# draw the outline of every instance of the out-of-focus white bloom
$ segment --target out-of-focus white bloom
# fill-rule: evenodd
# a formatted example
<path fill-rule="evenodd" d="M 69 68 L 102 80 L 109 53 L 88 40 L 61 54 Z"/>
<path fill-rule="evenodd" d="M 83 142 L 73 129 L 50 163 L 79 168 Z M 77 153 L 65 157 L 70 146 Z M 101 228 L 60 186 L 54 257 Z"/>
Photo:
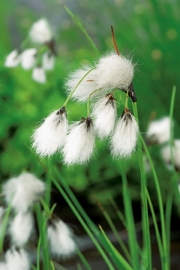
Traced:
<path fill-rule="evenodd" d="M 32 48 L 28 49 L 22 52 L 20 59 L 21 57 L 21 63 L 22 67 L 26 70 L 33 68 L 33 66 L 34 66 L 36 62 L 37 50 L 35 48 Z"/>
<path fill-rule="evenodd" d="M 47 20 L 45 19 L 41 19 L 39 20 L 33 24 L 30 30 L 30 32 L 29 34 L 32 41 L 32 42 L 36 43 L 43 44 L 52 40 L 52 32 L 49 24 Z"/>
<path fill-rule="evenodd" d="M 65 136 L 66 138 L 68 124 L 67 120 L 66 111 L 64 107 L 63 107 L 59 110 L 57 110 L 50 114 L 44 121 L 41 126 L 37 128 L 32 136 L 33 143 L 32 147 L 36 149 L 36 152 L 42 156 L 50 156 L 60 149 L 63 145 L 65 141 Z"/>
<path fill-rule="evenodd" d="M 11 205 L 16 211 L 17 212 L 26 212 L 37 199 L 44 193 L 45 189 L 45 184 L 34 176 L 33 174 L 27 173 L 23 173 L 16 177 L 12 178 L 7 181 L 3 186 L 3 195 L 4 193 L 6 203 L 9 204 L 11 203 Z"/>
<path fill-rule="evenodd" d="M 55 62 L 55 58 L 52 53 L 47 52 L 43 54 L 42 61 L 42 66 L 44 70 L 52 70 L 54 67 Z"/>
<path fill-rule="evenodd" d="M 104 55 L 106 56 L 100 58 L 96 66 L 97 78 L 97 89 L 101 88 L 104 89 L 112 89 L 117 88 L 125 90 L 127 90 L 130 85 L 132 82 L 134 74 L 134 66 L 131 61 L 121 55 L 117 55 L 117 53 L 113 52 L 109 53 L 111 54 Z"/>
<path fill-rule="evenodd" d="M 161 155 L 164 161 L 170 170 L 171 168 L 172 170 L 172 163 L 173 161 L 176 169 L 176 170 L 180 171 L 180 139 L 175 139 L 174 142 L 174 144 L 172 148 L 172 157 L 171 154 L 171 150 L 170 145 L 167 145 L 163 147 L 161 151 Z"/>
<path fill-rule="evenodd" d="M 20 62 L 20 55 L 17 50 L 13 50 L 9 55 L 8 54 L 5 60 L 5 66 L 11 68 L 12 66 L 12 68 L 17 66 Z"/>
<path fill-rule="evenodd" d="M 102 138 L 107 137 L 112 131 L 113 130 L 116 117 L 117 113 L 116 108 L 115 98 L 114 100 L 112 93 L 108 94 L 97 102 L 93 104 L 92 115 L 94 118 L 94 125 L 99 137 Z"/>
<path fill-rule="evenodd" d="M 138 129 L 139 131 L 138 125 L 134 117 L 128 109 L 125 109 L 121 117 L 118 121 L 113 135 L 111 141 L 111 150 L 114 157 L 119 157 L 117 156 L 124 157 L 129 157 L 135 149 L 137 141 L 138 133 Z"/>
<path fill-rule="evenodd" d="M 74 253 L 75 253 L 76 249 L 76 245 L 74 240 L 73 237 L 73 233 L 71 229 L 61 220 L 59 219 L 58 219 L 50 221 L 53 223 L 48 226 L 48 238 L 49 240 L 51 253 L 55 256 L 62 257 L 68 257 Z"/>
<path fill-rule="evenodd" d="M 30 268 L 30 264 L 28 256 L 25 250 L 21 248 L 22 249 L 16 248 L 10 248 L 12 249 L 8 250 L 5 256 L 6 260 L 7 269 L 10 270 L 29 270 Z"/>
<path fill-rule="evenodd" d="M 72 124 L 69 128 L 69 133 L 66 137 L 65 144 L 63 150 L 63 152 L 64 162 L 69 165 L 72 164 L 77 163 L 81 164 L 88 161 L 90 158 L 93 152 L 95 144 L 95 137 L 92 119 L 89 117 L 86 118 L 82 118 L 82 121 Z"/>
<path fill-rule="evenodd" d="M 0 270 L 8 270 L 7 266 L 5 262 L 0 262 Z"/>
<path fill-rule="evenodd" d="M 169 140 L 170 138 L 170 119 L 169 117 L 165 117 L 161 119 L 160 120 L 152 121 L 149 125 L 146 136 L 149 142 L 152 143 L 158 143 L 160 144 L 165 142 Z"/>
<path fill-rule="evenodd" d="M 19 247 L 24 245 L 25 244 L 26 244 L 30 237 L 33 229 L 33 218 L 32 213 L 28 212 L 24 213 L 19 212 L 14 218 L 10 224 L 9 233 L 11 237 L 11 240 L 14 245 Z"/>
<path fill-rule="evenodd" d="M 37 82 L 42 84 L 46 82 L 46 77 L 44 69 L 40 66 L 38 66 L 34 68 L 33 71 L 32 76 L 33 80 Z"/>
<path fill-rule="evenodd" d="M 70 74 L 69 78 L 66 83 L 65 86 L 67 89 L 68 93 L 72 92 L 75 89 L 76 85 L 77 87 L 75 91 L 72 96 L 75 99 L 82 102 L 87 100 L 90 94 L 94 91 L 98 89 L 97 87 L 96 80 L 96 70 L 89 71 L 93 68 L 89 66 L 85 66 L 81 69 L 79 69 L 71 74 Z M 80 82 L 80 80 L 84 77 L 84 79 Z M 78 86 L 77 85 L 79 82 L 81 83 Z M 96 95 L 97 93 L 93 94 Z M 90 71 L 89 73 L 87 72 Z"/>

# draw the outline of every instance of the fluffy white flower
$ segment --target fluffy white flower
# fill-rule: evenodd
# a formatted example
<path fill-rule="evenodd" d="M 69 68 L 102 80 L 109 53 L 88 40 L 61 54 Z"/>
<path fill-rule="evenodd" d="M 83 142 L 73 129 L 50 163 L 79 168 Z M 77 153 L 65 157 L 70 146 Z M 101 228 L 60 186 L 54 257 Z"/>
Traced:
<path fill-rule="evenodd" d="M 33 143 L 32 147 L 36 149 L 36 152 L 42 156 L 50 156 L 60 149 L 63 145 L 65 141 L 65 136 L 66 138 L 68 124 L 67 119 L 66 112 L 64 107 L 63 107 L 59 110 L 57 110 L 50 114 L 44 121 L 41 126 L 37 128 L 32 136 Z"/>
<path fill-rule="evenodd" d="M 27 173 L 23 173 L 16 177 L 12 178 L 7 181 L 3 186 L 3 195 L 4 193 L 6 203 L 9 204 L 11 203 L 12 207 L 17 211 L 15 212 L 26 212 L 31 205 L 37 200 L 38 200 L 39 196 L 44 193 L 45 189 L 45 184 L 34 176 L 33 174 Z"/>
<path fill-rule="evenodd" d="M 87 117 L 88 118 L 82 118 L 82 121 L 72 124 L 69 128 L 69 133 L 66 137 L 65 144 L 63 150 L 63 152 L 64 162 L 69 165 L 72 164 L 77 163 L 81 164 L 89 160 L 93 152 L 95 144 L 95 138 L 93 124 L 91 118 Z"/>
<path fill-rule="evenodd" d="M 0 262 L 0 270 L 8 270 L 7 266 L 5 262 Z"/>
<path fill-rule="evenodd" d="M 90 94 L 94 91 L 98 89 L 97 87 L 96 80 L 96 70 L 89 71 L 93 68 L 89 66 L 85 66 L 81 69 L 79 69 L 71 74 L 65 85 L 65 86 L 67 89 L 68 93 L 72 92 L 82 78 L 85 76 L 85 77 L 78 86 L 72 96 L 75 99 L 82 102 L 87 100 Z M 87 72 L 90 71 L 89 73 Z M 85 74 L 88 73 L 87 75 Z"/>
<path fill-rule="evenodd" d="M 44 70 L 52 70 L 54 67 L 55 62 L 55 58 L 52 53 L 47 52 L 43 54 L 42 61 L 42 66 Z"/>
<path fill-rule="evenodd" d="M 50 245 L 51 252 L 54 256 L 63 257 L 67 257 L 75 253 L 76 249 L 76 245 L 73 238 L 73 233 L 71 229 L 61 220 L 59 219 L 55 219 L 57 220 L 52 220 L 50 225 L 48 227 L 48 237 Z"/>
<path fill-rule="evenodd" d="M 33 229 L 33 218 L 32 213 L 28 212 L 25 213 L 19 212 L 14 218 L 11 223 L 9 229 L 9 233 L 11 237 L 12 242 L 14 245 L 19 247 L 24 245 L 25 244 L 26 244 L 30 237 Z"/>
<path fill-rule="evenodd" d="M 149 125 L 146 136 L 149 142 L 154 143 L 158 143 L 160 144 L 165 142 L 169 140 L 170 138 L 170 119 L 169 117 L 165 117 L 159 120 L 153 121 L 149 124 Z"/>
<path fill-rule="evenodd" d="M 34 68 L 33 71 L 32 76 L 33 80 L 37 82 L 42 84 L 46 82 L 46 77 L 45 72 L 43 68 L 39 66 L 38 68 L 38 66 Z"/>
<path fill-rule="evenodd" d="M 138 129 L 139 131 L 138 125 L 134 117 L 128 109 L 125 109 L 121 117 L 118 121 L 113 135 L 111 141 L 111 149 L 113 156 L 118 157 L 118 156 L 123 157 L 129 157 L 135 149 L 137 141 L 138 133 Z"/>
<path fill-rule="evenodd" d="M 35 66 L 37 55 L 37 50 L 35 48 L 32 48 L 28 49 L 22 52 L 21 56 L 20 59 L 21 57 L 21 62 L 22 68 L 24 68 L 26 70 L 33 68 L 34 64 Z"/>
<path fill-rule="evenodd" d="M 52 39 L 52 32 L 49 24 L 47 20 L 45 19 L 41 19 L 39 20 L 33 24 L 30 30 L 30 32 L 29 34 L 32 41 L 32 42 L 42 44 L 48 42 Z"/>
<path fill-rule="evenodd" d="M 16 67 L 20 62 L 20 56 L 18 51 L 17 50 L 13 50 L 9 55 L 8 54 L 5 60 L 5 66 L 10 68 L 12 67 Z"/>
<path fill-rule="evenodd" d="M 114 100 L 112 93 L 108 94 L 97 102 L 93 104 L 92 113 L 93 118 L 94 116 L 94 125 L 99 137 L 102 138 L 107 137 L 112 131 L 114 127 L 116 116 L 117 115 L 115 99 Z"/>
<path fill-rule="evenodd" d="M 30 264 L 28 256 L 24 249 L 14 248 L 10 248 L 12 249 L 8 250 L 5 256 L 6 260 L 7 270 L 29 270 L 30 268 Z"/>
<path fill-rule="evenodd" d="M 172 148 L 172 157 L 171 156 L 171 150 L 170 145 L 167 145 L 163 147 L 161 151 L 161 155 L 163 159 L 167 165 L 169 169 L 172 169 L 172 158 L 173 160 L 176 170 L 178 170 L 179 172 L 180 168 L 180 139 L 176 139 L 175 141 L 174 139 L 174 144 Z"/>
<path fill-rule="evenodd" d="M 96 66 L 97 84 L 97 89 L 101 88 L 104 89 L 112 89 L 117 88 L 125 90 L 127 90 L 130 85 L 132 82 L 134 74 L 134 66 L 131 61 L 121 55 L 117 55 L 114 51 L 109 54 L 105 55 L 105 56 L 100 58 Z"/>

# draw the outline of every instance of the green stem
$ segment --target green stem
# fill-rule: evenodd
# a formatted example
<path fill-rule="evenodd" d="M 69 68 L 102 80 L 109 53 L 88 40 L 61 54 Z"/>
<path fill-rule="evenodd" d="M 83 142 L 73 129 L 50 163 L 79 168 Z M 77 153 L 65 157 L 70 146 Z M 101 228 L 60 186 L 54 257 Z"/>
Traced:
<path fill-rule="evenodd" d="M 79 249 L 76 249 L 77 254 L 82 262 L 86 268 L 88 270 L 92 270 L 91 266 L 89 264 L 84 256 Z"/>
<path fill-rule="evenodd" d="M 166 235 L 167 247 L 168 263 L 168 269 L 170 269 L 170 240 L 171 224 L 171 215 L 172 209 L 173 199 L 173 195 L 171 194 L 169 194 L 167 198 L 166 205 L 166 210 L 165 214 L 166 220 Z"/>
<path fill-rule="evenodd" d="M 174 108 L 175 98 L 176 92 L 176 88 L 174 85 L 172 92 L 170 107 L 170 140 L 169 140 L 171 155 L 171 160 L 173 168 L 174 173 L 175 171 L 175 167 L 173 153 L 174 136 L 173 131 L 173 114 Z"/>

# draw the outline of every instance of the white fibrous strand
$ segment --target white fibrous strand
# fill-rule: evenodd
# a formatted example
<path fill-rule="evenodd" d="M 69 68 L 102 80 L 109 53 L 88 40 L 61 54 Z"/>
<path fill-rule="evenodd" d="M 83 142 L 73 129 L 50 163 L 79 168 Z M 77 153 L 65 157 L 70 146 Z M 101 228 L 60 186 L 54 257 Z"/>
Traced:
<path fill-rule="evenodd" d="M 75 89 L 76 85 L 77 87 L 75 91 L 72 96 L 74 99 L 79 101 L 82 102 L 86 101 L 91 93 L 97 90 L 96 79 L 96 70 L 90 70 L 93 68 L 89 66 L 84 66 L 83 68 L 79 69 L 71 74 L 70 74 L 69 78 L 66 82 L 65 86 L 67 90 L 68 94 L 69 94 Z M 84 76 L 84 78 L 81 82 L 81 80 Z M 77 86 L 78 82 L 80 84 Z M 87 72 L 90 71 L 89 73 Z"/>
<path fill-rule="evenodd" d="M 53 54 L 49 52 L 47 52 L 43 54 L 42 61 L 42 66 L 44 70 L 52 70 L 54 67 L 55 62 L 55 58 Z"/>
<path fill-rule="evenodd" d="M 33 217 L 31 212 L 28 212 L 24 213 L 21 212 L 17 213 L 12 221 L 11 221 L 9 229 L 9 234 L 11 237 L 11 241 L 15 246 L 20 247 L 26 244 L 28 241 L 31 235 L 33 228 Z"/>
<path fill-rule="evenodd" d="M 139 128 L 136 120 L 129 110 L 125 109 L 121 117 L 118 121 L 115 128 L 111 141 L 111 151 L 113 156 L 116 157 L 129 157 L 135 149 L 136 147 L 137 140 Z"/>
<path fill-rule="evenodd" d="M 5 66 L 9 68 L 12 68 L 17 66 L 20 62 L 20 55 L 18 51 L 19 50 L 14 50 L 8 55 L 7 56 L 5 60 Z"/>
<path fill-rule="evenodd" d="M 26 70 L 33 68 L 36 62 L 37 56 L 37 50 L 35 48 L 31 48 L 29 49 L 25 49 L 27 50 L 23 51 L 20 57 L 22 68 L 24 68 Z"/>
<path fill-rule="evenodd" d="M 9 270 L 30 270 L 30 264 L 28 256 L 25 250 L 21 248 L 16 248 L 14 247 L 7 251 L 5 256 L 7 268 Z"/>
<path fill-rule="evenodd" d="M 64 144 L 67 132 L 68 123 L 66 113 L 65 106 L 60 109 L 55 111 L 48 116 L 41 125 L 37 128 L 32 136 L 33 143 L 32 146 L 40 156 L 49 156 L 53 155 L 56 151 L 60 150 L 61 148 Z"/>
<path fill-rule="evenodd" d="M 92 119 L 89 117 L 85 118 L 82 118 L 82 121 L 72 124 L 69 128 L 69 132 L 66 138 L 64 148 L 62 149 L 63 153 L 64 161 L 68 165 L 77 163 L 80 164 L 87 162 L 89 160 L 93 153 L 95 145 L 95 137 Z"/>
<path fill-rule="evenodd" d="M 72 231 L 63 221 L 59 219 L 55 219 L 50 221 L 48 227 L 48 238 L 52 255 L 56 257 L 70 257 L 76 250 L 76 245 L 74 240 L 74 236 Z"/>
<path fill-rule="evenodd" d="M 29 36 L 32 41 L 32 42 L 42 44 L 46 43 L 52 40 L 52 32 L 49 24 L 47 20 L 45 19 L 41 19 L 39 20 L 33 24 L 30 30 Z"/>
<path fill-rule="evenodd" d="M 180 139 L 175 139 L 173 143 L 172 150 L 171 150 L 170 144 L 163 147 L 161 151 L 161 155 L 169 170 L 173 168 L 172 165 L 174 164 L 176 170 L 179 171 L 180 171 Z M 170 152 L 172 151 L 172 153 Z"/>
<path fill-rule="evenodd" d="M 134 66 L 130 60 L 121 55 L 119 55 L 115 52 L 111 52 L 110 54 L 107 54 L 103 57 L 101 57 L 96 65 L 96 70 L 97 82 L 96 80 L 98 90 L 100 88 L 104 90 L 108 89 L 107 90 L 118 88 L 118 89 L 127 90 L 128 88 L 131 84 L 133 79 L 134 73 Z"/>
<path fill-rule="evenodd" d="M 97 102 L 93 104 L 92 109 L 92 116 L 94 119 L 94 121 L 93 121 L 95 129 L 99 137 L 102 139 L 110 135 L 114 127 L 115 122 L 117 113 L 115 100 L 112 94 L 108 94 Z"/>
<path fill-rule="evenodd" d="M 5 201 L 7 205 L 11 204 L 12 208 L 18 213 L 19 212 L 27 212 L 28 210 L 32 205 L 34 203 L 39 199 L 39 197 L 43 195 L 45 190 L 45 184 L 37 178 L 32 174 L 28 173 L 23 173 L 16 177 L 12 178 L 7 181 L 3 186 L 3 194 L 5 198 Z"/>
<path fill-rule="evenodd" d="M 165 117 L 159 120 L 153 121 L 149 124 L 149 125 L 146 136 L 148 142 L 151 143 L 155 143 L 160 144 L 165 142 L 169 140 L 170 138 L 170 128 L 171 130 L 170 123 L 170 119 L 169 117 Z"/>
<path fill-rule="evenodd" d="M 35 66 L 37 67 L 34 67 L 32 74 L 32 76 L 33 80 L 37 82 L 42 84 L 46 82 L 46 77 L 44 69 L 40 66 Z"/>

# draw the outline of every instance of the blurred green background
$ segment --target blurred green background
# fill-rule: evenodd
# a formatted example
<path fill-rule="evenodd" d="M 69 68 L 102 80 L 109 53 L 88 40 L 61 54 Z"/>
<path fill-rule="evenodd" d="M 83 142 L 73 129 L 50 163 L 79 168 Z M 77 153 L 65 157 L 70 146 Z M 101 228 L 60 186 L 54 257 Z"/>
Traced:
<path fill-rule="evenodd" d="M 132 57 L 133 62 L 137 64 L 134 81 L 134 85 L 138 100 L 139 119 L 141 132 L 144 136 L 152 113 L 158 118 L 169 114 L 170 100 L 173 86 L 176 85 L 177 90 L 174 115 L 175 123 L 175 137 L 178 138 L 180 133 L 180 116 L 179 109 L 180 91 L 180 6 L 178 0 L 108 0 L 94 1 L 83 0 L 69 1 L 55 0 L 39 1 L 12 0 L 0 2 L 0 25 L 1 29 L 0 56 L 0 121 L 1 125 L 0 132 L 0 178 L 2 182 L 11 177 L 18 174 L 23 170 L 28 170 L 43 179 L 44 172 L 39 159 L 31 148 L 30 138 L 34 129 L 42 119 L 54 110 L 61 107 L 66 97 L 64 83 L 70 72 L 85 64 L 93 64 L 97 59 L 95 53 L 83 35 L 63 8 L 64 3 L 77 16 L 102 54 L 109 50 L 113 49 L 110 26 L 113 25 L 119 48 L 123 55 Z M 62 164 L 62 159 L 59 153 L 50 159 L 59 169 L 67 181 L 76 192 L 87 194 L 96 193 L 100 201 L 106 203 L 110 195 L 116 198 L 120 193 L 119 165 L 120 161 L 113 161 L 109 153 L 108 140 L 103 142 L 97 141 L 96 156 L 87 166 L 79 166 L 67 167 Z M 25 71 L 20 67 L 9 69 L 4 67 L 5 57 L 25 39 L 32 24 L 42 17 L 46 17 L 54 30 L 58 53 L 55 69 L 47 74 L 48 80 L 43 86 L 31 80 L 31 71 Z M 131 159 L 126 161 L 127 170 L 130 184 L 132 185 L 132 198 L 139 200 L 139 170 L 136 152 Z M 163 190 L 167 191 L 170 174 L 160 160 L 158 147 L 151 147 L 151 151 Z M 86 105 L 80 105 L 71 101 L 68 106 L 68 120 L 77 120 L 86 114 Z M 153 199 L 153 185 L 150 173 L 148 184 Z M 46 159 L 41 162 L 48 163 Z"/>

